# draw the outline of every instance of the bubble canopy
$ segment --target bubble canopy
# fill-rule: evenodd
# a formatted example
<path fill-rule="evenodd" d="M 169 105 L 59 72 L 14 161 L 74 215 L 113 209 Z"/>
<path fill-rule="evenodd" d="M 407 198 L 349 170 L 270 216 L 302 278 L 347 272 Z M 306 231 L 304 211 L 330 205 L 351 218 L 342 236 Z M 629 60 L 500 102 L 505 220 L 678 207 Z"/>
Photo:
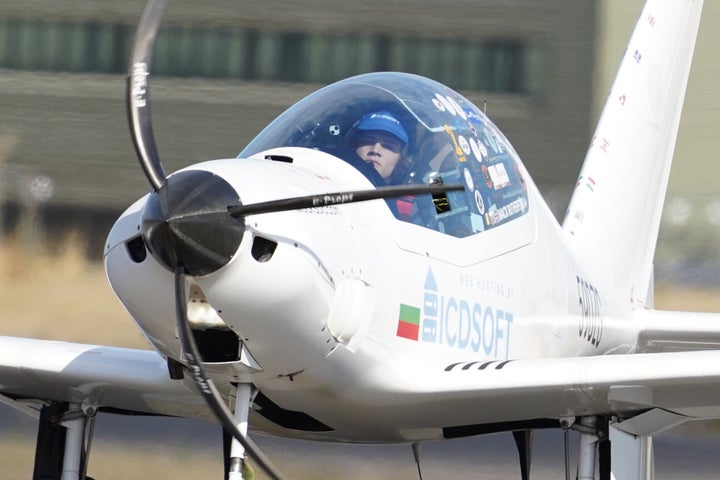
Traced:
<path fill-rule="evenodd" d="M 458 237 L 463 237 L 491 229 L 520 217 L 528 211 L 527 191 L 519 158 L 505 137 L 483 112 L 463 96 L 438 82 L 415 75 L 393 72 L 360 75 L 332 84 L 308 96 L 283 113 L 257 136 L 238 156 L 244 158 L 272 148 L 290 146 L 311 148 L 329 153 L 353 165 L 376 185 L 397 184 L 463 184 L 466 190 L 433 197 L 429 195 L 392 199 L 387 202 L 397 218 Z M 392 159 L 391 152 L 399 155 L 391 174 L 382 173 L 379 163 L 362 156 L 368 149 L 382 150 L 378 154 Z M 374 141 L 376 146 L 366 146 Z"/>

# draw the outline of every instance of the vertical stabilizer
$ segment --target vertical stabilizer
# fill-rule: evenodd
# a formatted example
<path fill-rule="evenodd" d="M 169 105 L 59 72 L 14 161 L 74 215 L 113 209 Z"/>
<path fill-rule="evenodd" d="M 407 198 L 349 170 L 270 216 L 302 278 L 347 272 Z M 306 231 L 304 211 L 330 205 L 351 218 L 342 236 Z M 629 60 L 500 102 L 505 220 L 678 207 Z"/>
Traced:
<path fill-rule="evenodd" d="M 660 221 L 702 6 L 702 0 L 648 0 L 632 35 L 588 150 L 563 226 L 568 235 L 568 242 L 580 257 L 591 263 L 591 267 L 620 288 L 620 293 L 640 307 L 647 297 Z"/>

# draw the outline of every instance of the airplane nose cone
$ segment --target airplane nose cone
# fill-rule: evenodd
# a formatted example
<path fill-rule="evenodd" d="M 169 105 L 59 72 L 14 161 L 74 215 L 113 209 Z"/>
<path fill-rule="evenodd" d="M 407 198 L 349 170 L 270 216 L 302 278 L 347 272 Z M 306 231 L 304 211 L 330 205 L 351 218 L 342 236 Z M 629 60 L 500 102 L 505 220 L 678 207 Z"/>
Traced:
<path fill-rule="evenodd" d="M 245 226 L 244 219 L 230 217 L 227 206 L 239 204 L 238 194 L 230 184 L 220 177 L 210 172 L 198 170 L 191 170 L 177 173 L 169 177 L 159 190 L 150 194 L 143 212 L 142 223 L 142 234 L 149 251 L 160 264 L 173 271 L 179 266 L 184 268 L 186 273 L 192 276 L 200 276 L 212 273 L 227 264 L 232 258 L 239 246 L 243 236 Z"/>

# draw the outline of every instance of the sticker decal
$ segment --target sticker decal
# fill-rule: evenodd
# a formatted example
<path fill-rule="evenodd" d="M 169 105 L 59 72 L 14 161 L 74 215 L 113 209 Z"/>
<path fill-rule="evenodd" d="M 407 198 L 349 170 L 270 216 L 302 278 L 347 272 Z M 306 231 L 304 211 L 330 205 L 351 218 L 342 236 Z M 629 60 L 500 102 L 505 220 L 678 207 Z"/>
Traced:
<path fill-rule="evenodd" d="M 485 127 L 484 133 L 488 143 L 490 147 L 495 153 L 500 154 L 505 153 L 506 149 L 503 142 L 498 138 L 494 131 L 493 131 Z"/>
<path fill-rule="evenodd" d="M 482 198 L 482 196 L 479 190 L 475 190 L 474 194 L 476 206 L 478 211 L 480 215 L 484 215 L 485 213 L 485 209 L 484 202 Z"/>
<path fill-rule="evenodd" d="M 472 138 L 469 141 L 471 149 L 475 157 L 478 162 L 482 162 L 483 161 L 483 157 L 477 142 L 476 139 Z"/>
<path fill-rule="evenodd" d="M 471 149 L 470 145 L 465 137 L 461 135 L 458 135 L 458 143 L 465 154 L 465 155 L 469 155 L 471 153 Z"/>
<path fill-rule="evenodd" d="M 466 158 L 463 151 L 458 142 L 453 131 L 449 125 L 444 125 L 444 129 L 450 137 L 453 144 L 455 153 L 457 156 L 459 162 L 465 162 Z"/>
<path fill-rule="evenodd" d="M 487 188 L 493 188 L 493 184 L 491 176 L 486 165 L 482 165 L 481 169 L 487 186 L 489 187 Z"/>
<path fill-rule="evenodd" d="M 467 186 L 470 191 L 474 190 L 474 185 L 473 178 L 472 174 L 468 168 L 464 168 L 463 172 L 465 181 Z"/>
<path fill-rule="evenodd" d="M 507 360 L 510 351 L 511 329 L 514 318 L 513 314 L 489 304 L 480 303 L 476 300 L 459 297 L 440 288 L 431 269 L 428 269 L 421 301 L 421 309 L 404 304 L 400 304 L 400 317 L 397 336 L 422 343 L 481 353 L 490 358 Z"/>
<path fill-rule="evenodd" d="M 401 303 L 400 308 L 396 335 L 399 337 L 406 338 L 412 340 L 418 340 L 420 324 L 420 308 L 410 306 Z"/>
<path fill-rule="evenodd" d="M 454 116 L 458 115 L 457 114 L 454 110 L 453 106 L 449 103 L 447 98 L 442 95 L 438 93 L 436 93 L 436 99 L 444 106 L 444 110 L 448 111 L 450 113 Z"/>
<path fill-rule="evenodd" d="M 525 198 L 522 197 L 499 208 L 494 205 L 491 206 L 485 215 L 486 223 L 489 225 L 495 225 L 517 214 L 527 211 L 528 204 Z"/>
<path fill-rule="evenodd" d="M 499 163 L 489 167 L 488 170 L 491 179 L 494 185 L 494 189 L 498 190 L 507 186 L 511 183 L 504 165 L 505 164 Z"/>
<path fill-rule="evenodd" d="M 483 142 L 481 141 L 483 140 L 478 140 L 477 144 L 483 158 L 488 158 L 488 152 L 487 148 Z"/>
<path fill-rule="evenodd" d="M 446 97 L 448 101 L 452 106 L 455 111 L 463 120 L 467 120 L 467 116 L 463 110 L 460 106 L 452 97 L 448 96 Z"/>

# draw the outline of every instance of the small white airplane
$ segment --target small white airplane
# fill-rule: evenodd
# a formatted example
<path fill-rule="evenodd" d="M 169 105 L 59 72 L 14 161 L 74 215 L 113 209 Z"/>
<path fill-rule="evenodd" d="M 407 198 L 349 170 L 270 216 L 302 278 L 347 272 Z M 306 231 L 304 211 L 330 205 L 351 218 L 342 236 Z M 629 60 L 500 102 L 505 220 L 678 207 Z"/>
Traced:
<path fill-rule="evenodd" d="M 103 256 L 111 286 L 154 350 L 145 351 L 0 336 L 0 401 L 40 419 L 34 478 L 85 479 L 89 425 L 98 411 L 201 418 L 222 423 L 231 449 L 226 458 L 227 479 L 241 479 L 247 455 L 272 478 L 283 478 L 247 436 L 248 424 L 256 431 L 288 437 L 336 442 L 412 444 L 421 476 L 420 443 L 497 432 L 513 432 L 519 451 L 522 479 L 529 479 L 532 431 L 541 427 L 580 431 L 577 479 L 652 479 L 652 434 L 690 420 L 720 417 L 720 315 L 656 311 L 652 305 L 653 256 L 702 5 L 702 0 L 649 0 L 636 26 L 591 143 L 563 224 L 558 225 L 511 144 L 483 112 L 454 90 L 428 79 L 403 73 L 373 73 L 350 78 L 321 89 L 283 113 L 235 158 L 203 162 L 166 176 L 156 150 L 150 121 L 148 81 L 153 45 L 165 2 L 151 0 L 139 25 L 128 77 L 128 111 L 137 153 L 153 191 L 129 207 L 110 231 Z"/>

